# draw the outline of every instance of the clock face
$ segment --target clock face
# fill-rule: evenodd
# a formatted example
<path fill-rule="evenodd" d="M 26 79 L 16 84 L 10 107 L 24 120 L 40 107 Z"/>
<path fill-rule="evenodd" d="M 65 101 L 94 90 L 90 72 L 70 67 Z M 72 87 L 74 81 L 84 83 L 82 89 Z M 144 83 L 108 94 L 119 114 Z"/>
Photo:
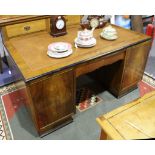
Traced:
<path fill-rule="evenodd" d="M 60 19 L 58 20 L 57 20 L 56 24 L 56 28 L 60 30 L 64 28 L 65 24 L 64 20 Z"/>
<path fill-rule="evenodd" d="M 99 26 L 99 22 L 98 19 L 94 18 L 92 20 L 91 18 L 90 25 L 92 28 L 95 28 Z"/>

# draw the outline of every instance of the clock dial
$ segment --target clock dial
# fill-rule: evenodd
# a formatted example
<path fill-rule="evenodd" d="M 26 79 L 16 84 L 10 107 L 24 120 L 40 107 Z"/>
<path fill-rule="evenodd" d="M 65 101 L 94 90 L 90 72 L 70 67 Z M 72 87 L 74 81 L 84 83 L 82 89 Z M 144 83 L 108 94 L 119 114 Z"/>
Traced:
<path fill-rule="evenodd" d="M 59 19 L 56 23 L 56 28 L 60 30 L 64 28 L 65 24 L 63 20 L 61 19 Z"/>
<path fill-rule="evenodd" d="M 95 28 L 99 26 L 99 20 L 95 18 L 93 18 L 92 20 L 91 18 L 90 24 L 91 28 Z"/>

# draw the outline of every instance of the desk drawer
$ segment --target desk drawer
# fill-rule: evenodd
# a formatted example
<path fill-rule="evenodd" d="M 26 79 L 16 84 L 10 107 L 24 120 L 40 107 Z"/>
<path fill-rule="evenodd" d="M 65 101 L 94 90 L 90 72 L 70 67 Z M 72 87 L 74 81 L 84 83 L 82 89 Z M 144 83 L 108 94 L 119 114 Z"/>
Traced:
<path fill-rule="evenodd" d="M 113 63 L 117 61 L 121 60 L 125 58 L 125 52 L 121 52 L 116 54 L 115 54 L 111 56 L 98 58 L 94 60 L 88 62 L 78 66 L 76 69 L 76 77 L 77 77 L 84 74 L 91 72 L 103 66 L 112 64 Z"/>
<path fill-rule="evenodd" d="M 28 34 L 29 33 L 36 32 L 44 30 L 46 30 L 47 19 L 41 19 L 43 20 L 38 20 L 29 22 L 25 22 L 23 23 L 17 24 L 6 26 L 6 31 L 8 38 L 20 35 Z"/>

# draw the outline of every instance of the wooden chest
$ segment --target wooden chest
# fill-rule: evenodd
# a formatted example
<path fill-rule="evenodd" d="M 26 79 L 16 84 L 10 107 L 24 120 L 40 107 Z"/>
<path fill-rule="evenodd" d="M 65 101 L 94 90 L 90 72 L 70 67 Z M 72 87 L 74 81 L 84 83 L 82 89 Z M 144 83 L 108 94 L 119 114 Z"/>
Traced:
<path fill-rule="evenodd" d="M 104 115 L 97 118 L 97 121 L 101 127 L 101 134 L 100 138 L 101 140 L 106 139 L 120 140 L 121 139 L 144 139 L 155 138 L 155 92 L 152 92 L 148 94 L 141 98 L 114 110 Z"/>

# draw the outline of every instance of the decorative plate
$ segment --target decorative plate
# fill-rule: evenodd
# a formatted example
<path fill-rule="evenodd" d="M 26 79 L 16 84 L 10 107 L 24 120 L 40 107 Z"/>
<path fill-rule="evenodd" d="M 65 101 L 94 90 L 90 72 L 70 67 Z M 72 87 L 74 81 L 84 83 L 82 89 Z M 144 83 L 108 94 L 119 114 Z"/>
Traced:
<path fill-rule="evenodd" d="M 54 58 L 63 58 L 68 56 L 72 54 L 73 53 L 72 49 L 71 49 L 67 51 L 62 53 L 59 52 L 47 51 L 47 55 Z"/>
<path fill-rule="evenodd" d="M 96 43 L 88 45 L 84 45 L 78 44 L 77 43 L 75 44 L 79 47 L 82 47 L 87 48 L 92 47 L 96 45 Z"/>
<path fill-rule="evenodd" d="M 56 42 L 54 43 L 53 43 L 48 46 L 48 50 L 51 51 L 62 53 L 61 52 L 69 51 L 71 49 L 72 45 L 68 43 L 64 42 Z"/>
<path fill-rule="evenodd" d="M 75 43 L 76 44 L 81 47 L 91 47 L 95 45 L 96 45 L 96 40 L 97 39 L 93 38 L 88 42 L 89 41 L 81 42 L 79 41 L 77 37 L 74 41 Z"/>
<path fill-rule="evenodd" d="M 109 36 L 106 35 L 102 32 L 100 35 L 101 37 L 107 40 L 115 40 L 119 37 L 117 35 L 113 35 L 109 37 Z"/>

